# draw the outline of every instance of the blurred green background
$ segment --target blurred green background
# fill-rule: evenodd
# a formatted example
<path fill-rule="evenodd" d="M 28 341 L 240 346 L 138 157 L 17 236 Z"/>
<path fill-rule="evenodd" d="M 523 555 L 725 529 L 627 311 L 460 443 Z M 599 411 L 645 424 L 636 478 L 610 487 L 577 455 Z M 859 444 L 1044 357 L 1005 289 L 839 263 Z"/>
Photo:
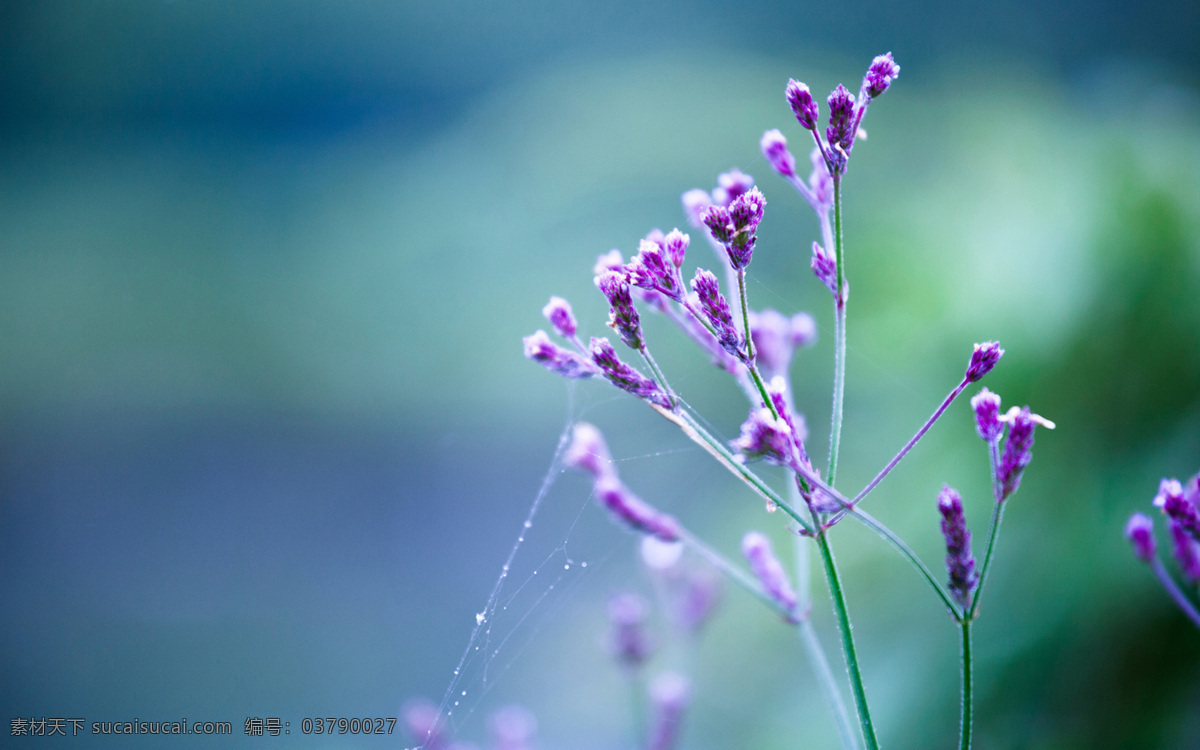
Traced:
<path fill-rule="evenodd" d="M 985 385 L 1059 423 L 1038 434 L 1034 461 L 1009 509 L 977 637 L 977 745 L 988 748 L 1200 748 L 1200 638 L 1120 537 L 1130 512 L 1147 510 L 1160 478 L 1200 471 L 1200 30 L 1194 2 L 1160 0 L 1149 5 L 995 4 L 639 3 L 161 3 L 6 3 L 0 13 L 0 407 L 0 706 L 6 716 L 223 720 L 241 737 L 246 716 L 280 716 L 297 728 L 303 716 L 393 716 L 409 696 L 441 697 L 551 461 L 564 422 L 582 417 L 604 429 L 626 482 L 731 556 L 750 527 L 787 542 L 782 522 L 655 414 L 600 382 L 571 387 L 521 357 L 520 337 L 546 325 L 538 311 L 552 293 L 572 300 L 585 335 L 602 333 L 607 310 L 590 283 L 594 256 L 616 246 L 628 256 L 649 228 L 683 225 L 678 196 L 735 165 L 757 177 L 769 203 L 749 281 L 752 305 L 813 312 L 823 340 L 798 356 L 793 375 L 818 458 L 827 438 L 832 323 L 827 294 L 806 269 L 816 221 L 757 153 L 765 128 L 804 142 L 782 97 L 789 76 L 824 92 L 841 81 L 854 88 L 872 56 L 891 49 L 904 72 L 871 111 L 846 184 L 850 349 L 841 486 L 862 487 L 957 382 L 973 342 L 998 338 L 1009 352 Z M 630 712 L 625 686 L 602 649 L 605 598 L 626 587 L 651 593 L 634 542 L 592 505 L 582 478 L 564 475 L 547 494 L 510 585 L 486 674 L 472 661 L 459 738 L 484 743 L 488 712 L 516 701 L 538 714 L 543 749 L 628 747 Z M 918 578 L 872 535 L 847 523 L 834 536 L 880 736 L 888 747 L 952 747 L 957 737 L 957 631 Z M 695 695 L 683 747 L 835 747 L 837 738 L 793 633 L 732 589 L 690 663 Z M 877 492 L 870 506 L 937 569 L 942 553 L 934 498 L 943 481 L 961 489 L 980 545 L 989 509 L 986 457 L 963 399 Z M 647 321 L 650 339 L 673 384 L 728 438 L 745 415 L 741 394 L 660 320 Z M 835 669 L 841 663 L 827 598 L 817 585 L 815 616 Z M 308 738 L 308 746 L 398 746 L 392 738 Z M 697 241 L 686 269 L 713 261 Z"/>

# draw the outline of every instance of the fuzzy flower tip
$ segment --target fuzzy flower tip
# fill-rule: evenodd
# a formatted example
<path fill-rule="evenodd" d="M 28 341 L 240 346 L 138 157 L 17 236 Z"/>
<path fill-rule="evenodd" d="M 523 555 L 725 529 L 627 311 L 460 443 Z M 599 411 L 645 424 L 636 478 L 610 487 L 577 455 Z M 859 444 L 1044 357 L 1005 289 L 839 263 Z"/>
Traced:
<path fill-rule="evenodd" d="M 667 542 L 676 541 L 679 537 L 680 527 L 675 518 L 659 511 L 637 497 L 621 483 L 609 477 L 603 477 L 595 483 L 594 492 L 598 503 L 610 511 L 617 520 L 632 530 L 650 535 Z"/>
<path fill-rule="evenodd" d="M 728 208 L 729 224 L 725 231 L 729 239 L 721 243 L 725 245 L 730 263 L 734 270 L 742 270 L 750 264 L 756 240 L 756 231 L 763 217 L 766 200 L 758 188 L 751 188 L 733 201 Z"/>
<path fill-rule="evenodd" d="M 563 455 L 563 461 L 566 466 L 589 473 L 595 481 L 616 476 L 612 458 L 601 432 L 594 426 L 585 422 L 577 422 L 573 429 L 571 442 Z"/>
<path fill-rule="evenodd" d="M 1003 431 L 1003 425 L 1001 421 L 999 412 L 1001 404 L 1001 397 L 984 387 L 978 394 L 971 399 L 970 404 L 975 414 L 978 434 L 989 444 L 998 440 Z"/>
<path fill-rule="evenodd" d="M 565 299 L 553 295 L 549 301 L 542 309 L 542 313 L 560 335 L 568 339 L 576 335 L 577 323 L 570 305 Z"/>
<path fill-rule="evenodd" d="M 837 145 L 844 151 L 849 151 L 856 135 L 854 121 L 856 99 L 843 85 L 839 84 L 829 96 L 827 102 L 830 108 L 829 124 L 825 131 L 826 139 L 831 146 Z"/>
<path fill-rule="evenodd" d="M 607 338 L 598 338 L 592 337 L 590 344 L 592 360 L 606 378 L 619 388 L 663 408 L 671 408 L 670 400 L 657 383 L 647 378 L 634 368 L 626 364 L 619 359 Z"/>
<path fill-rule="evenodd" d="M 764 406 L 751 411 L 749 418 L 742 424 L 740 437 L 732 441 L 732 446 L 744 460 L 762 459 L 777 465 L 790 465 L 793 445 L 791 430 L 784 420 L 775 418 L 769 408 Z"/>
<path fill-rule="evenodd" d="M 965 376 L 966 380 L 972 383 L 976 382 L 993 369 L 1005 352 L 996 340 L 991 342 L 978 343 L 974 345 L 974 349 Z"/>
<path fill-rule="evenodd" d="M 938 497 L 938 508 L 942 518 L 941 527 L 947 549 L 946 564 L 949 575 L 949 589 L 955 600 L 961 606 L 966 607 L 977 584 L 976 561 L 970 550 L 970 533 L 966 525 L 961 496 L 948 485 L 944 485 Z"/>
<path fill-rule="evenodd" d="M 730 306 L 720 290 L 718 281 L 714 274 L 704 269 L 698 269 L 691 283 L 691 287 L 697 296 L 700 308 L 705 317 L 716 333 L 717 339 L 725 351 L 734 356 L 745 359 L 742 349 L 742 337 L 734 326 Z"/>
<path fill-rule="evenodd" d="M 614 596 L 608 602 L 607 613 L 611 628 L 609 638 L 609 650 L 618 661 L 626 667 L 635 668 L 644 662 L 653 652 L 653 645 L 645 627 L 648 611 L 647 604 L 643 598 L 634 593 L 624 593 Z"/>
<path fill-rule="evenodd" d="M 1153 560 L 1156 552 L 1156 542 L 1153 532 L 1153 521 L 1148 517 L 1140 512 L 1132 515 L 1126 525 L 1124 534 L 1131 543 L 1137 556 L 1144 561 L 1148 563 Z"/>
<path fill-rule="evenodd" d="M 817 122 L 819 115 L 819 108 L 807 85 L 790 78 L 786 88 L 786 98 L 800 125 L 807 130 L 816 130 Z"/>
<path fill-rule="evenodd" d="M 652 727 L 646 747 L 650 750 L 670 750 L 677 745 L 684 713 L 690 701 L 690 683 L 686 678 L 676 672 L 665 672 L 655 677 L 648 690 L 654 716 Z"/>
<path fill-rule="evenodd" d="M 784 568 L 773 552 L 769 539 L 761 532 L 751 531 L 746 534 L 742 543 L 743 554 L 750 565 L 754 574 L 767 594 L 786 611 L 792 613 L 797 603 L 797 596 L 791 585 Z"/>
<path fill-rule="evenodd" d="M 629 283 L 640 288 L 655 290 L 677 301 L 681 300 L 683 292 L 682 282 L 679 275 L 679 266 L 675 264 L 671 253 L 660 243 L 648 238 L 641 241 L 639 245 L 639 252 L 626 267 Z M 686 243 L 681 235 L 672 239 L 681 264 Z"/>
<path fill-rule="evenodd" d="M 624 275 L 617 271 L 606 271 L 594 278 L 594 283 L 610 303 L 610 319 L 607 325 L 613 329 L 630 348 L 641 349 L 643 342 L 640 327 L 640 317 L 633 303 L 630 288 Z"/>
<path fill-rule="evenodd" d="M 812 245 L 812 256 L 810 264 L 814 274 L 836 297 L 837 294 L 837 275 L 836 258 L 818 243 L 814 241 Z"/>
<path fill-rule="evenodd" d="M 601 370 L 597 365 L 577 353 L 561 348 L 552 342 L 544 330 L 539 330 L 532 335 L 523 338 L 524 352 L 525 357 L 541 364 L 551 371 L 568 378 L 585 379 L 600 374 Z"/>
<path fill-rule="evenodd" d="M 788 149 L 786 138 L 777 128 L 765 132 L 760 142 L 760 148 L 764 157 L 776 172 L 785 177 L 791 178 L 795 176 L 795 158 Z"/>
<path fill-rule="evenodd" d="M 1006 499 L 1018 489 L 1023 472 L 1031 459 L 1035 426 L 1040 425 L 1050 429 L 1054 428 L 1054 423 L 1038 415 L 1031 413 L 1027 406 L 1022 408 L 1013 407 L 1000 420 L 1009 424 L 1009 429 L 1004 450 L 997 468 L 997 481 L 1001 489 L 1001 500 Z"/>
<path fill-rule="evenodd" d="M 1175 479 L 1163 479 L 1153 503 L 1157 507 L 1197 541 L 1200 541 L 1200 511 L 1188 498 L 1181 483 Z"/>
<path fill-rule="evenodd" d="M 900 67 L 893 61 L 891 51 L 874 58 L 863 80 L 863 89 L 869 98 L 875 98 L 881 95 L 899 75 Z"/>

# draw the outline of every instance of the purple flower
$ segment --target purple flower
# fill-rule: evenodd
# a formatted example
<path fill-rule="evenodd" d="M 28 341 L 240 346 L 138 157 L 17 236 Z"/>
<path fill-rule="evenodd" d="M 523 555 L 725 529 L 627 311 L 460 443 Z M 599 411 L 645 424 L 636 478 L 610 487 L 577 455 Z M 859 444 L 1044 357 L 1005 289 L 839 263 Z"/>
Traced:
<path fill-rule="evenodd" d="M 898 77 L 901 68 L 894 61 L 890 52 L 874 58 L 864 78 L 862 86 L 868 97 L 875 98 L 881 95 L 890 85 L 893 80 Z"/>
<path fill-rule="evenodd" d="M 656 676 L 650 685 L 648 690 L 654 716 L 647 746 L 648 750 L 671 750 L 677 743 L 684 712 L 690 701 L 690 685 L 687 679 L 678 673 L 665 672 Z"/>
<path fill-rule="evenodd" d="M 703 215 L 701 221 L 709 230 L 713 238 L 722 245 L 728 245 L 732 240 L 735 232 L 730 211 L 724 206 L 715 204 L 708 206 Z"/>
<path fill-rule="evenodd" d="M 742 349 L 742 337 L 734 326 L 731 311 L 726 299 L 720 292 L 719 283 L 714 274 L 704 269 L 698 269 L 691 283 L 691 287 L 696 294 L 702 312 L 716 333 L 717 339 L 723 348 L 733 356 L 744 359 L 746 355 Z"/>
<path fill-rule="evenodd" d="M 722 590 L 721 580 L 711 567 L 688 569 L 680 582 L 679 590 L 674 600 L 676 618 L 685 630 L 696 634 L 708 622 L 720 603 Z"/>
<path fill-rule="evenodd" d="M 590 349 L 593 360 L 607 379 L 619 388 L 665 409 L 672 408 L 669 398 L 655 382 L 647 378 L 635 369 L 620 361 L 607 338 L 599 338 L 593 337 L 590 342 Z"/>
<path fill-rule="evenodd" d="M 640 329 L 640 317 L 633 304 L 629 285 L 623 275 L 616 271 L 607 271 L 594 278 L 595 284 L 608 300 L 610 305 L 610 318 L 608 324 L 630 348 L 640 349 L 644 343 Z"/>
<path fill-rule="evenodd" d="M 718 175 L 718 185 L 712 193 L 713 202 L 720 205 L 727 207 L 737 198 L 754 186 L 754 179 L 750 176 L 735 168 L 728 172 Z"/>
<path fill-rule="evenodd" d="M 1035 426 L 1039 424 L 1050 429 L 1054 429 L 1054 423 L 1030 412 L 1027 406 L 1022 408 L 1012 407 L 1001 420 L 1010 424 L 1003 454 L 997 469 L 997 481 L 1001 489 L 1001 502 L 1017 490 L 1025 468 L 1031 460 Z"/>
<path fill-rule="evenodd" d="M 1188 500 L 1180 482 L 1175 479 L 1163 479 L 1153 504 L 1159 508 L 1194 539 L 1200 542 L 1200 512 L 1193 503 Z"/>
<path fill-rule="evenodd" d="M 799 123 L 807 130 L 815 131 L 819 113 L 819 107 L 806 84 L 797 81 L 790 78 L 786 88 L 786 98 Z"/>
<path fill-rule="evenodd" d="M 639 252 L 626 267 L 629 283 L 640 288 L 656 290 L 677 301 L 682 300 L 683 288 L 678 268 L 668 256 L 668 252 L 661 244 L 645 238 L 639 245 Z M 681 263 L 683 250 L 679 250 Z M 685 241 L 682 248 L 686 248 Z"/>
<path fill-rule="evenodd" d="M 791 430 L 784 420 L 775 418 L 769 408 L 763 406 L 751 411 L 747 420 L 742 424 L 740 436 L 730 444 L 745 460 L 763 459 L 769 463 L 785 466 L 791 466 L 793 442 Z"/>
<path fill-rule="evenodd" d="M 836 258 L 814 240 L 812 247 L 812 257 L 810 264 L 815 276 L 837 297 L 837 277 Z"/>
<path fill-rule="evenodd" d="M 537 726 L 536 718 L 530 711 L 520 706 L 510 705 L 496 710 L 489 718 L 488 724 L 493 743 L 492 750 L 533 750 Z"/>
<path fill-rule="evenodd" d="M 566 466 L 584 471 L 590 474 L 594 481 L 616 476 L 612 458 L 601 433 L 595 426 L 584 422 L 577 422 L 574 427 L 571 441 L 563 456 L 563 461 Z"/>
<path fill-rule="evenodd" d="M 795 159 L 788 149 L 786 139 L 778 129 L 765 131 L 760 142 L 760 148 L 764 157 L 776 172 L 785 177 L 795 177 Z"/>
<path fill-rule="evenodd" d="M 594 484 L 594 493 L 598 503 L 610 511 L 617 520 L 632 530 L 653 536 L 663 541 L 674 541 L 678 539 L 680 530 L 679 525 L 674 517 L 660 512 L 636 496 L 620 482 L 612 477 L 602 477 Z"/>
<path fill-rule="evenodd" d="M 786 378 L 782 375 L 776 375 L 767 385 L 767 390 L 775 410 L 786 424 L 791 436 L 791 441 L 796 450 L 795 455 L 803 466 L 812 467 L 805 448 L 804 443 L 808 436 L 806 423 L 802 415 L 795 414 L 790 407 L 785 396 L 786 386 Z M 799 466 L 792 466 L 798 470 Z"/>
<path fill-rule="evenodd" d="M 765 206 L 765 198 L 757 188 L 752 188 L 732 202 L 729 207 L 730 222 L 733 228 L 733 233 L 728 242 L 724 242 L 729 258 L 731 266 L 736 270 L 744 269 L 751 261 L 756 238 L 756 231 L 762 219 Z"/>
<path fill-rule="evenodd" d="M 949 589 L 955 601 L 965 608 L 970 600 L 971 594 L 979 581 L 975 570 L 976 562 L 970 548 L 970 533 L 966 525 L 961 496 L 948 485 L 944 485 L 938 497 L 938 508 L 942 518 L 941 527 L 947 549 L 946 564 L 949 575 Z"/>
<path fill-rule="evenodd" d="M 1127 523 L 1124 534 L 1133 546 L 1135 553 L 1139 558 L 1148 563 L 1154 560 L 1156 549 L 1156 542 L 1153 532 L 1153 523 L 1151 519 L 1139 512 L 1132 515 Z"/>
<path fill-rule="evenodd" d="M 703 225 L 703 218 L 708 208 L 712 203 L 709 193 L 700 189 L 693 189 L 684 193 L 681 197 L 683 208 L 691 226 L 699 228 Z"/>
<path fill-rule="evenodd" d="M 1004 426 L 1000 420 L 999 411 L 1001 403 L 1000 397 L 984 387 L 978 394 L 971 399 L 970 404 L 975 413 L 977 430 L 978 434 L 989 444 L 998 440 L 1002 434 Z"/>
<path fill-rule="evenodd" d="M 690 242 L 690 236 L 683 233 L 677 228 L 675 228 L 663 238 L 663 246 L 671 262 L 677 269 L 682 266 L 686 250 Z"/>
<path fill-rule="evenodd" d="M 760 532 L 752 531 L 746 534 L 742 543 L 742 552 L 749 563 L 754 574 L 767 594 L 786 611 L 791 614 L 797 605 L 797 596 L 791 585 L 784 568 L 773 552 L 768 538 Z"/>
<path fill-rule="evenodd" d="M 830 108 L 829 124 L 824 135 L 831 146 L 840 146 L 843 151 L 847 151 L 851 148 L 856 134 L 855 121 L 855 97 L 843 86 L 839 84 L 828 98 L 827 102 Z"/>
<path fill-rule="evenodd" d="M 559 347 L 552 342 L 543 330 L 539 330 L 534 334 L 523 338 L 525 357 L 543 364 L 548 369 L 564 377 L 582 379 L 593 377 L 601 372 L 595 364 L 579 354 Z"/>
<path fill-rule="evenodd" d="M 650 656 L 654 649 L 645 627 L 647 616 L 647 604 L 641 596 L 631 593 L 624 593 L 614 596 L 609 600 L 607 611 L 610 624 L 609 645 L 610 652 L 621 664 L 628 668 L 637 668 Z"/>
<path fill-rule="evenodd" d="M 1005 352 L 996 340 L 982 343 L 976 343 L 965 376 L 968 382 L 976 382 L 993 369 Z"/>
<path fill-rule="evenodd" d="M 1174 554 L 1186 578 L 1193 583 L 1200 581 L 1200 543 L 1189 534 L 1180 522 L 1173 518 L 1169 522 L 1170 533 L 1172 537 Z"/>
<path fill-rule="evenodd" d="M 565 338 L 570 339 L 576 335 L 577 324 L 569 303 L 561 297 L 552 296 L 542 312 L 558 333 Z"/>

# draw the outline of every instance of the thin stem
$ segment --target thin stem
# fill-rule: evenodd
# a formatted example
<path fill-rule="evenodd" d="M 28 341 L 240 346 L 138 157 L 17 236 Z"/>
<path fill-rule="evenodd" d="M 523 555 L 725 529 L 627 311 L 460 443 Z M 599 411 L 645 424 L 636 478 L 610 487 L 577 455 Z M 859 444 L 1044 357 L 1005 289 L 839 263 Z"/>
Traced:
<path fill-rule="evenodd" d="M 687 530 L 681 529 L 679 536 L 680 540 L 725 575 L 736 584 L 758 599 L 789 623 L 795 623 L 797 619 L 796 613 L 786 609 L 764 591 L 760 585 L 739 568 L 734 565 L 725 557 L 705 544 Z"/>
<path fill-rule="evenodd" d="M 941 599 L 953 617 L 957 620 L 962 619 L 963 615 L 953 602 L 949 595 L 930 570 L 909 546 L 886 526 L 864 511 L 858 508 L 849 508 L 848 513 L 874 532 L 887 542 L 903 556 L 925 579 Z"/>
<path fill-rule="evenodd" d="M 841 176 L 835 172 L 832 176 L 834 191 L 833 209 L 834 213 L 834 238 L 837 279 L 837 291 L 834 295 L 835 309 L 835 360 L 834 385 L 832 405 L 829 462 L 827 481 L 830 486 L 835 485 L 837 465 L 843 419 L 843 409 L 845 378 L 846 338 L 846 304 L 842 221 Z"/>
<path fill-rule="evenodd" d="M 747 360 L 752 365 L 755 359 L 755 353 L 752 338 L 752 333 L 748 316 L 749 311 L 748 306 L 748 296 L 746 291 L 745 276 L 745 269 L 739 268 L 736 273 L 741 308 Z"/>
<path fill-rule="evenodd" d="M 969 613 L 965 619 L 972 620 L 978 616 L 982 592 L 987 578 L 997 541 L 1005 503 L 997 502 L 994 507 L 989 534 L 989 540 L 983 564 L 980 570 L 979 581 L 969 608 Z"/>
<path fill-rule="evenodd" d="M 828 661 L 818 639 L 815 629 L 810 620 L 806 618 L 799 623 L 799 635 L 811 662 L 815 675 L 830 705 L 844 750 L 858 750 L 859 744 L 847 709 Z"/>
<path fill-rule="evenodd" d="M 821 555 L 842 639 L 843 648 L 864 739 L 868 750 L 878 750 L 878 743 L 870 716 L 852 634 L 851 624 L 840 580 L 828 541 L 826 531 L 822 529 L 813 510 L 813 524 L 818 527 L 816 538 Z"/>
<path fill-rule="evenodd" d="M 953 389 L 919 430 L 885 467 L 851 501 L 851 505 L 857 504 L 861 500 L 879 484 L 886 475 L 890 473 L 903 458 L 917 443 L 968 385 L 969 381 L 965 379 Z"/>
<path fill-rule="evenodd" d="M 639 350 L 644 360 L 651 370 L 653 378 L 666 393 L 673 410 L 678 407 L 678 401 L 673 391 L 670 387 L 664 375 L 644 343 L 643 343 Z"/>
<path fill-rule="evenodd" d="M 962 709 L 960 729 L 960 750 L 967 750 L 971 747 L 973 723 L 973 670 L 971 646 L 971 633 L 972 623 L 970 619 L 965 619 L 960 622 L 962 633 Z"/>
<path fill-rule="evenodd" d="M 1182 610 L 1196 625 L 1200 628 L 1200 614 L 1179 588 L 1158 559 L 1154 558 L 1151 562 L 1152 568 L 1164 587 Z"/>

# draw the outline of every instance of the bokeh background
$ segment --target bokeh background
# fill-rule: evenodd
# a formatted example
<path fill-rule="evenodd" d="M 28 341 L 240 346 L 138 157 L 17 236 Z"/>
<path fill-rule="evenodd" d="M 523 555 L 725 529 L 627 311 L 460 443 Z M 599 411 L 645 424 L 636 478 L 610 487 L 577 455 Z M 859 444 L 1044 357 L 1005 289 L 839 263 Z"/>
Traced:
<path fill-rule="evenodd" d="M 594 256 L 616 246 L 628 255 L 648 229 L 684 224 L 677 196 L 735 165 L 756 176 L 770 203 L 750 276 L 753 305 L 813 312 L 823 339 L 798 357 L 793 373 L 818 457 L 827 438 L 831 318 L 827 294 L 806 270 L 816 220 L 758 155 L 758 136 L 772 126 L 804 142 L 782 98 L 787 78 L 855 88 L 871 56 L 891 49 L 904 72 L 871 111 L 846 184 L 850 345 L 842 487 L 861 487 L 957 382 L 973 342 L 998 338 L 1009 352 L 985 384 L 1059 423 L 1038 435 L 1034 461 L 1009 511 L 977 636 L 978 746 L 990 748 L 1200 748 L 1200 638 L 1120 537 L 1128 514 L 1148 508 L 1160 478 L 1200 471 L 1200 31 L 1195 2 L 1159 0 L 1147 4 L 699 2 L 179 2 L 7 2 L 0 11 L 0 667 L 3 717 L 231 721 L 235 743 L 393 748 L 408 737 L 298 737 L 303 716 L 395 716 L 407 698 L 469 692 L 451 721 L 460 739 L 486 745 L 486 716 L 514 701 L 537 713 L 543 749 L 630 747 L 629 690 L 603 649 L 605 600 L 619 590 L 654 591 L 629 537 L 589 502 L 587 482 L 552 465 L 563 424 L 586 418 L 605 430 L 625 481 L 732 557 L 750 527 L 788 544 L 784 524 L 652 412 L 600 382 L 571 387 L 521 357 L 520 337 L 546 325 L 538 312 L 551 293 L 571 299 L 586 333 L 601 333 L 607 310 L 590 283 Z M 917 577 L 865 530 L 845 524 L 835 537 L 880 735 L 889 747 L 952 747 L 957 735 L 957 630 Z M 656 618 L 663 650 L 650 669 L 688 667 L 695 692 L 682 747 L 836 747 L 836 735 L 795 636 L 744 594 L 727 590 L 723 609 L 690 655 Z M 980 543 L 989 509 L 986 459 L 963 400 L 877 492 L 871 507 L 936 568 L 942 553 L 934 501 L 943 481 L 960 488 Z M 728 438 L 745 415 L 740 393 L 659 320 L 648 333 L 675 386 Z M 453 684 L 453 672 L 544 481 L 550 486 L 496 607 L 495 635 Z M 243 720 L 257 715 L 290 721 L 291 739 L 243 738 Z M 827 598 L 817 584 L 815 618 L 834 667 L 841 663 Z M 59 743 L 150 747 L 158 741 L 91 738 Z M 4 733 L 7 747 L 52 743 Z M 713 260 L 698 242 L 687 267 Z"/>

